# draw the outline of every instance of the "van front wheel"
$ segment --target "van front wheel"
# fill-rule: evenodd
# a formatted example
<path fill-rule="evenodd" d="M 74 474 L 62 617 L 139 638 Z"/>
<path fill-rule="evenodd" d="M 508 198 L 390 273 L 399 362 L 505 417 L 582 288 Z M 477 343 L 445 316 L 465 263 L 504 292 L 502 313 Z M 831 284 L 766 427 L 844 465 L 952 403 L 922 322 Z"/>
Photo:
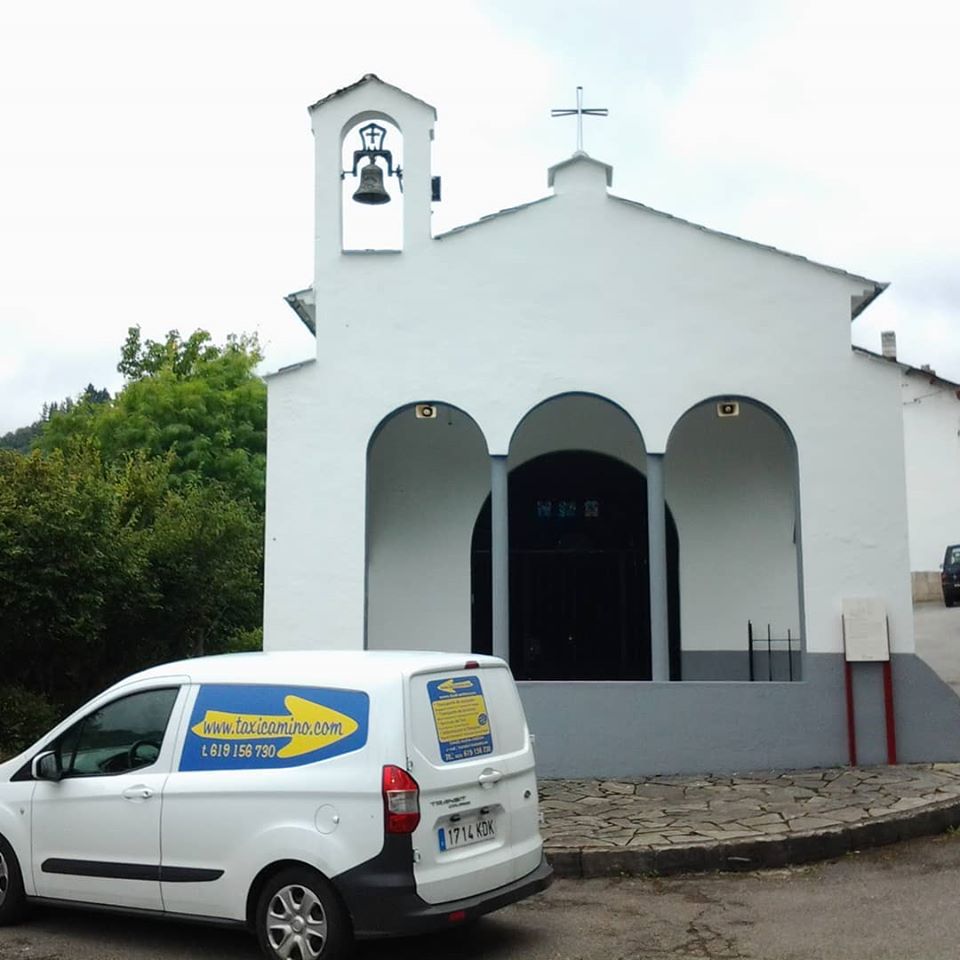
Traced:
<path fill-rule="evenodd" d="M 0 835 L 0 926 L 16 923 L 22 916 L 25 904 L 25 894 L 19 864 L 13 850 L 4 838 Z"/>
<path fill-rule="evenodd" d="M 264 954 L 269 960 L 340 960 L 348 955 L 352 938 L 349 920 L 345 909 L 329 881 L 318 872 L 305 866 L 285 868 L 266 882 L 258 900 L 256 915 L 257 935 Z"/>

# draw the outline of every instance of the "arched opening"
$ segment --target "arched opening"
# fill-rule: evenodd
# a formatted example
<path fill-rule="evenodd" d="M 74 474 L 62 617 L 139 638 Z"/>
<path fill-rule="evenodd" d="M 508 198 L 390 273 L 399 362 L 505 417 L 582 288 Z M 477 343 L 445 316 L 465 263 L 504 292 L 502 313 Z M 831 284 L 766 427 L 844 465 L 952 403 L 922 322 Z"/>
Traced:
<path fill-rule="evenodd" d="M 403 167 L 403 136 L 397 124 L 384 114 L 367 112 L 350 120 L 343 130 L 341 163 L 343 169 L 341 203 L 342 247 L 344 251 L 398 251 L 403 249 L 403 230 L 404 206 L 401 174 Z M 380 173 L 371 179 L 364 179 L 363 172 L 372 163 Z M 383 192 L 369 189 L 378 178 Z M 376 155 L 362 154 L 367 149 L 376 150 Z"/>
<path fill-rule="evenodd" d="M 510 664 L 518 680 L 649 680 L 651 675 L 649 600 L 649 568 L 646 479 L 639 469 L 615 457 L 589 450 L 565 450 L 532 457 L 509 474 Z M 471 544 L 473 651 L 491 652 L 491 510 L 489 497 L 478 515 Z M 679 675 L 679 547 L 676 526 L 667 510 L 667 552 L 672 678 Z"/>
<path fill-rule="evenodd" d="M 373 433 L 367 452 L 366 592 L 366 646 L 370 649 L 425 649 L 469 652 L 470 644 L 467 625 L 470 614 L 470 564 L 464 545 L 469 541 L 479 506 L 490 493 L 490 468 L 485 438 L 474 420 L 455 406 L 438 403 L 405 406 L 388 416 Z"/>
<path fill-rule="evenodd" d="M 680 564 L 683 677 L 697 680 L 800 679 L 803 636 L 799 488 L 796 445 L 788 426 L 773 410 L 750 398 L 732 396 L 708 399 L 684 413 L 671 432 L 665 457 L 665 487 L 684 546 Z M 749 652 L 748 622 L 763 641 Z"/>

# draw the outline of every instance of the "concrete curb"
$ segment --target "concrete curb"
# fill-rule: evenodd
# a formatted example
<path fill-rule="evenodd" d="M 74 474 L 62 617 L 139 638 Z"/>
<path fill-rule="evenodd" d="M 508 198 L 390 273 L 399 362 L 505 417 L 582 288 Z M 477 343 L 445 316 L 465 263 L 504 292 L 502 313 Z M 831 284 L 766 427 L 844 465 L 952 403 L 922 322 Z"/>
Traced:
<path fill-rule="evenodd" d="M 761 838 L 659 846 L 618 847 L 594 846 L 546 848 L 546 856 L 558 877 L 586 878 L 647 875 L 666 876 L 684 873 L 757 870 L 834 859 L 848 853 L 914 838 L 938 834 L 960 826 L 960 798 L 953 798 L 905 811 L 876 817 L 842 826 L 813 831 L 779 834 Z"/>

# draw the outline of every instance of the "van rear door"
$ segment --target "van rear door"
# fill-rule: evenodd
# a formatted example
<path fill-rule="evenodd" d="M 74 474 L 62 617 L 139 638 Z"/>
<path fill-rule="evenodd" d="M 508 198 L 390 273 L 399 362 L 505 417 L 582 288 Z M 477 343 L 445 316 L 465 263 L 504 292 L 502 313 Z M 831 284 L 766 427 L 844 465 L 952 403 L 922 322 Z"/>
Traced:
<path fill-rule="evenodd" d="M 410 772 L 419 785 L 421 820 L 413 836 L 415 877 L 418 893 L 427 903 L 441 903 L 485 893 L 525 876 L 539 865 L 542 853 L 534 759 L 522 706 L 512 675 L 502 660 L 484 657 L 441 672 L 432 668 L 409 675 L 405 696 L 407 751 Z"/>

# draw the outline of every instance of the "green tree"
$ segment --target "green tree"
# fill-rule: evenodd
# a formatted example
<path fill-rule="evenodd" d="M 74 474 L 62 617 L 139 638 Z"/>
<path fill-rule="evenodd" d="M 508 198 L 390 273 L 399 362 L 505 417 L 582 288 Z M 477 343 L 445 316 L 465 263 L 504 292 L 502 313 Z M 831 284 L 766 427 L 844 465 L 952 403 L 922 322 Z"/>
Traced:
<path fill-rule="evenodd" d="M 198 330 L 184 340 L 175 329 L 162 341 L 142 340 L 140 327 L 130 327 L 117 368 L 127 380 L 118 395 L 104 402 L 87 393 L 68 409 L 54 411 L 44 426 L 38 445 L 44 452 L 62 448 L 79 439 L 95 439 L 105 462 L 117 464 L 138 451 L 152 457 L 169 457 L 172 482 L 185 485 L 214 479 L 238 496 L 248 498 L 262 509 L 264 501 L 266 450 L 266 389 L 254 371 L 262 356 L 256 337 L 229 337 L 223 346 L 215 345 L 206 331 Z"/>
<path fill-rule="evenodd" d="M 58 721 L 58 711 L 42 696 L 29 692 L 21 687 L 0 684 L 0 714 L 3 718 L 3 723 L 0 727 L 0 762 L 24 750 L 41 735 Z"/>
<path fill-rule="evenodd" d="M 192 485 L 167 490 L 154 516 L 146 546 L 148 568 L 155 595 L 143 632 L 152 637 L 164 656 L 194 656 L 247 648 L 256 640 L 262 617 L 263 528 L 261 516 L 250 501 L 231 499 L 219 484 Z"/>
<path fill-rule="evenodd" d="M 12 450 L 23 453 L 29 452 L 35 440 L 39 437 L 43 425 L 42 421 L 37 421 L 31 424 L 9 432 L 0 437 L 0 449 Z"/>
<path fill-rule="evenodd" d="M 104 463 L 94 440 L 75 440 L 43 457 L 37 450 L 28 456 L 0 450 L 0 678 L 70 709 L 109 682 L 152 663 L 201 653 L 250 648 L 257 643 L 262 603 L 262 516 L 251 500 L 234 498 L 222 483 L 173 479 L 174 455 L 150 458 L 138 453 L 116 463 Z"/>
<path fill-rule="evenodd" d="M 62 401 L 43 405 L 41 418 L 33 423 L 9 432 L 0 438 L 0 449 L 8 449 L 26 453 L 32 449 L 42 432 L 45 422 L 58 413 L 71 411 L 80 401 L 92 404 L 110 402 L 110 393 L 104 388 L 96 389 L 91 382 L 85 389 L 78 400 L 69 397 Z"/>
<path fill-rule="evenodd" d="M 115 487 L 105 479 L 97 452 L 89 445 L 75 449 L 68 455 L 58 451 L 47 457 L 0 452 L 0 677 L 64 704 L 70 700 L 72 690 L 89 688 L 89 674 L 100 671 L 107 660 L 105 640 L 115 613 L 141 594 L 145 561 L 134 531 L 121 523 Z"/>

